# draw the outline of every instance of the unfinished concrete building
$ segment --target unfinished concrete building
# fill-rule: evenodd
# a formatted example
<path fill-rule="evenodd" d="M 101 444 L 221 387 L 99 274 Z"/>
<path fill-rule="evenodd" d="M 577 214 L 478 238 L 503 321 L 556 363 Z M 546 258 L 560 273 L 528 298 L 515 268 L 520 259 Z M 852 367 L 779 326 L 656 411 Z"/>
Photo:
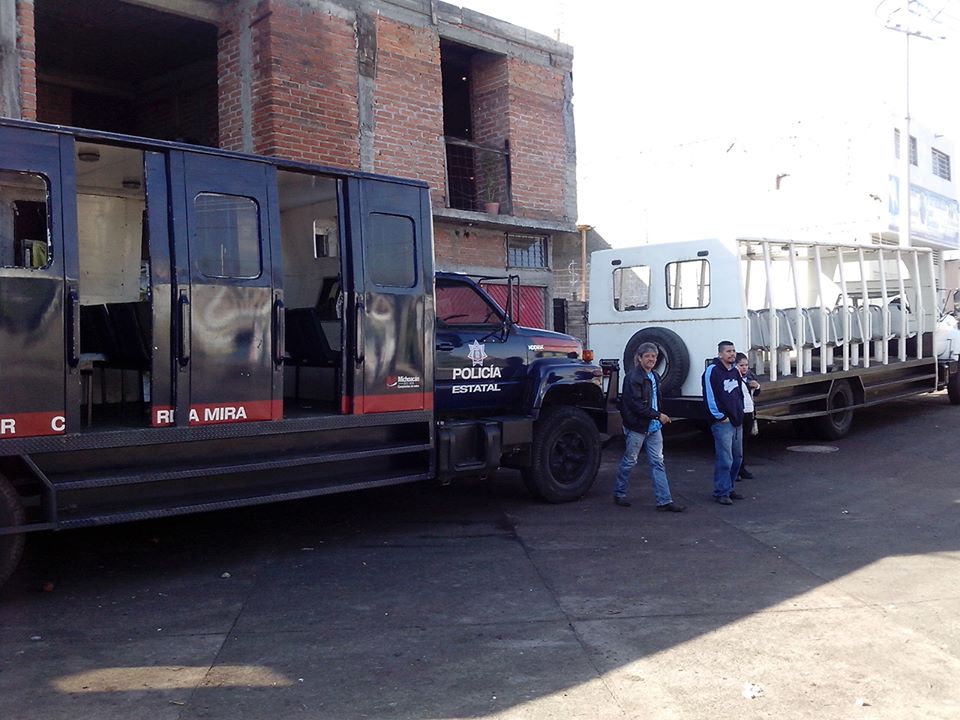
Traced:
<path fill-rule="evenodd" d="M 580 310 L 566 311 L 566 300 L 577 301 L 581 238 L 576 229 L 575 147 L 572 102 L 572 49 L 543 35 L 435 0 L 0 0 L 0 115 L 225 148 L 425 180 L 432 190 L 437 268 L 480 274 L 520 274 L 523 324 L 552 328 Z"/>

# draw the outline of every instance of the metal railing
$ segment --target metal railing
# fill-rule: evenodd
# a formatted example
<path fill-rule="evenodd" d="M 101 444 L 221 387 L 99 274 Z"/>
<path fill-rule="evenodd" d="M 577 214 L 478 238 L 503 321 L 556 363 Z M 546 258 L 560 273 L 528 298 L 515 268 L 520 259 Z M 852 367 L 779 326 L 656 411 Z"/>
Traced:
<path fill-rule="evenodd" d="M 509 141 L 505 141 L 502 148 L 477 143 L 459 138 L 445 137 L 447 206 L 454 209 L 510 214 L 512 210 L 512 195 Z"/>

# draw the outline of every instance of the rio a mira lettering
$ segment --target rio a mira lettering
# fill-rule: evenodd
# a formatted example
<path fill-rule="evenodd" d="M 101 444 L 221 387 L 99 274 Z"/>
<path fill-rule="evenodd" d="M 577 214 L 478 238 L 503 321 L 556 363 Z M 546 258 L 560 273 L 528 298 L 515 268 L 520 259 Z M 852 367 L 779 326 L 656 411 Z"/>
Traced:
<path fill-rule="evenodd" d="M 226 422 L 241 422 L 250 419 L 246 407 L 242 405 L 225 405 L 221 406 L 209 406 L 191 407 L 189 411 L 189 424 L 221 423 Z M 174 423 L 174 410 L 170 408 L 156 411 L 155 423 L 159 425 L 168 425 Z"/>
<path fill-rule="evenodd" d="M 65 416 L 60 413 L 38 412 L 40 413 L 24 413 L 11 416 L 0 417 L 0 437 L 24 437 L 63 434 L 66 428 Z"/>

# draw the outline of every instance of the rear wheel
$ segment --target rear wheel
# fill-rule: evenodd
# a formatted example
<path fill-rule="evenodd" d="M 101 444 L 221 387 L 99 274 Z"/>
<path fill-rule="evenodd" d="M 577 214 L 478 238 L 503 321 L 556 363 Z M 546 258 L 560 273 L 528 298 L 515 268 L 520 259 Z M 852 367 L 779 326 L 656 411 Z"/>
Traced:
<path fill-rule="evenodd" d="M 24 524 L 25 520 L 24 511 L 18 494 L 10 482 L 0 475 L 0 528 L 18 527 Z M 0 535 L 0 587 L 4 584 L 17 567 L 22 556 L 24 544 L 24 534 L 14 534 L 12 535 Z"/>
<path fill-rule="evenodd" d="M 842 380 L 837 380 L 831 387 L 827 400 L 827 411 L 834 411 L 827 415 L 811 419 L 811 425 L 816 433 L 821 439 L 830 440 L 839 439 L 847 435 L 852 425 L 854 413 L 853 407 L 854 403 L 853 392 L 849 382 Z"/>
<path fill-rule="evenodd" d="M 947 383 L 948 397 L 952 405 L 960 405 L 960 372 L 951 375 Z"/>
<path fill-rule="evenodd" d="M 589 490 L 596 478 L 600 460 L 600 441 L 599 434 L 591 418 L 582 410 L 574 407 L 558 406 L 545 410 L 535 426 L 531 457 L 531 466 L 522 469 L 522 477 L 527 488 L 535 496 L 551 503 L 569 502 L 580 498 Z"/>

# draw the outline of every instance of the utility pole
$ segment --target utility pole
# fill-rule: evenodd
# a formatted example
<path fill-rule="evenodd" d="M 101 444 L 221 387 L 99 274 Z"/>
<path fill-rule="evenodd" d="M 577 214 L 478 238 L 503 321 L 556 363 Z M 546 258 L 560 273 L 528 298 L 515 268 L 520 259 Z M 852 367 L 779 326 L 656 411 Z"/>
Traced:
<path fill-rule="evenodd" d="M 907 0 L 903 4 L 892 10 L 887 17 L 885 28 L 904 34 L 905 50 L 904 109 L 903 126 L 900 136 L 898 195 L 899 218 L 898 223 L 899 246 L 908 247 L 912 245 L 911 223 L 912 219 L 910 184 L 911 170 L 910 87 L 910 36 L 931 40 L 936 38 L 915 29 L 915 18 L 920 16 L 913 8 L 925 8 L 916 0 Z M 877 13 L 884 4 L 884 0 L 877 7 Z"/>

